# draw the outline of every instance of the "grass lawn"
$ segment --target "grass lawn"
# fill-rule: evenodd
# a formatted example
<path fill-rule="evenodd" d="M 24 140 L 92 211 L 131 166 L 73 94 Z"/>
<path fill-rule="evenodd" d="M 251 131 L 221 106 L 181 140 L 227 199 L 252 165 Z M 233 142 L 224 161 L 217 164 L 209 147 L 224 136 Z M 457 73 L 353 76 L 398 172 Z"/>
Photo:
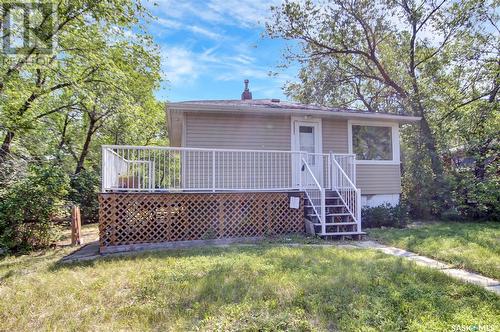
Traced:
<path fill-rule="evenodd" d="M 25 256 L 0 258 L 0 331 L 65 330 L 304 330 L 383 331 L 413 330 L 430 331 L 451 330 L 457 326 L 484 327 L 493 330 L 499 330 L 500 297 L 479 287 L 459 282 L 437 271 L 417 266 L 410 262 L 374 251 L 328 247 L 290 247 L 277 244 L 265 244 L 258 246 L 232 246 L 225 248 L 205 248 L 147 253 L 103 259 L 79 264 L 60 265 L 56 262 L 71 249 L 62 248 Z"/>
<path fill-rule="evenodd" d="M 443 222 L 403 229 L 377 229 L 367 230 L 370 236 L 384 243 L 411 251 L 453 264 L 458 267 L 477 272 L 500 280 L 500 223 L 496 222 L 482 223 L 474 223 Z"/>

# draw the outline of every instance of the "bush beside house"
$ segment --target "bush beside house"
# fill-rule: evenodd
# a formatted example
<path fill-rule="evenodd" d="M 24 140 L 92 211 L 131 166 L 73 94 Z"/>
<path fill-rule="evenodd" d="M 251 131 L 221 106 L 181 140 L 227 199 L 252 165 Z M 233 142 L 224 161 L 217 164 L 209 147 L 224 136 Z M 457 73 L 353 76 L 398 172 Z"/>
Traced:
<path fill-rule="evenodd" d="M 410 218 L 407 207 L 401 203 L 395 206 L 393 206 L 387 203 L 387 204 L 374 207 L 364 207 L 361 212 L 362 216 L 362 228 L 392 227 L 402 228 L 410 222 Z"/>

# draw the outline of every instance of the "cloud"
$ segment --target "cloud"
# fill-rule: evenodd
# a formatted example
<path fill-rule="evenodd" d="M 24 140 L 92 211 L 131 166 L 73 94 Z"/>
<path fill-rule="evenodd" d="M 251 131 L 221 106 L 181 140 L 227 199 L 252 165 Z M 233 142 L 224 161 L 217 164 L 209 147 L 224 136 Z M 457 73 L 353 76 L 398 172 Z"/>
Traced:
<path fill-rule="evenodd" d="M 231 0 L 184 1 L 166 0 L 159 0 L 153 10 L 158 16 L 179 19 L 193 18 L 194 17 L 207 23 L 244 27 L 254 27 L 263 25 L 266 18 L 270 16 L 270 6 L 281 4 L 281 0 L 255 0 L 251 1 Z"/>
<path fill-rule="evenodd" d="M 229 54 L 217 53 L 218 47 L 214 47 L 200 52 L 195 52 L 186 48 L 177 46 L 175 47 L 164 47 L 162 53 L 162 69 L 167 79 L 174 86 L 192 83 L 198 79 L 200 75 L 208 75 L 215 81 L 226 81 L 241 80 L 242 78 L 269 79 L 269 68 L 264 66 L 258 65 L 253 58 L 243 54 Z"/>
<path fill-rule="evenodd" d="M 204 28 L 197 26 L 188 26 L 187 29 L 192 32 L 196 34 L 200 34 L 212 39 L 217 40 L 224 38 L 221 34 L 216 33 Z"/>
<path fill-rule="evenodd" d="M 157 23 L 162 26 L 166 28 L 176 29 L 177 30 L 182 28 L 183 26 L 183 24 L 177 21 L 170 19 L 169 19 L 158 17 L 157 19 Z"/>
<path fill-rule="evenodd" d="M 196 61 L 194 54 L 188 50 L 180 47 L 172 47 L 162 49 L 162 70 L 165 77 L 172 85 L 187 83 L 196 79 L 199 75 L 201 71 Z"/>
<path fill-rule="evenodd" d="M 252 90 L 258 93 L 260 97 L 271 97 L 282 96 L 281 88 L 287 76 L 270 77 L 269 72 L 274 68 L 273 61 L 279 59 L 279 51 L 260 42 L 259 33 L 263 27 L 262 23 L 270 14 L 269 7 L 274 3 L 280 3 L 280 0 L 265 1 L 261 0 L 247 1 L 225 0 L 189 1 L 157 0 L 158 5 L 150 9 L 157 18 L 153 23 L 154 35 L 158 37 L 162 52 L 162 70 L 167 81 L 166 87 L 173 91 L 181 91 L 182 99 L 192 95 L 192 99 L 199 98 L 197 90 L 200 86 L 205 86 L 203 92 L 211 91 L 210 85 L 217 91 L 216 86 L 232 86 L 232 81 L 242 86 L 242 79 L 247 78 L 253 82 Z M 192 90 L 192 93 L 185 90 Z"/>
<path fill-rule="evenodd" d="M 221 16 L 225 18 L 231 18 L 229 24 L 237 24 L 244 27 L 253 27 L 262 25 L 270 15 L 270 6 L 280 4 L 282 2 L 278 0 L 269 1 L 271 0 L 255 0 L 251 1 L 231 0 L 211 0 L 207 2 L 208 8 Z"/>
<path fill-rule="evenodd" d="M 156 23 L 160 26 L 167 29 L 172 30 L 181 30 L 188 31 L 194 34 L 201 35 L 208 38 L 215 40 L 220 40 L 224 38 L 224 36 L 218 33 L 212 31 L 206 28 L 195 25 L 183 24 L 185 23 L 171 19 L 158 17 Z"/>

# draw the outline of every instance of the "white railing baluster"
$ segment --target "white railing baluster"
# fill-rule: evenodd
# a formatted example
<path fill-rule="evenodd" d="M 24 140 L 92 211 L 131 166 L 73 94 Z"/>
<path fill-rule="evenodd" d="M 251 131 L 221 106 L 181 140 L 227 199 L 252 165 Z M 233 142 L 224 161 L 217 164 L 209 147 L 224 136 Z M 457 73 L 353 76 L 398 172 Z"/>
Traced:
<path fill-rule="evenodd" d="M 308 190 L 316 204 L 321 200 L 321 192 L 311 193 L 310 185 L 316 180 L 321 188 L 336 188 L 343 191 L 349 184 L 339 171 L 335 169 L 334 160 L 337 166 L 344 169 L 349 179 L 353 176 L 354 168 L 353 157 L 349 155 L 311 154 L 295 151 L 218 149 L 162 147 L 119 146 L 102 146 L 102 191 L 169 191 L 190 190 L 214 192 L 219 191 L 267 191 Z M 358 207 L 355 189 L 345 201 L 354 209 Z M 301 171 L 304 159 L 309 167 L 309 172 Z M 318 216 L 322 215 L 321 207 L 318 205 Z M 309 164 L 314 159 L 315 165 Z"/>
<path fill-rule="evenodd" d="M 314 212 L 321 224 L 322 234 L 326 234 L 326 224 L 325 226 L 326 218 L 325 195 L 325 189 L 320 184 L 316 178 L 307 161 L 307 154 L 306 157 L 301 159 L 301 168 L 304 167 L 304 177 L 305 183 L 303 187 L 307 197 L 310 202 Z"/>
<path fill-rule="evenodd" d="M 332 160 L 332 173 L 335 173 L 336 182 L 333 186 L 347 210 L 353 219 L 357 224 L 357 231 L 361 233 L 361 214 L 360 210 L 361 200 L 361 194 L 359 189 L 355 185 L 351 179 L 351 177 L 347 175 L 343 167 L 339 163 L 337 157 Z M 345 161 L 349 160 L 343 156 L 341 160 Z M 350 175 L 354 177 L 355 173 Z"/>

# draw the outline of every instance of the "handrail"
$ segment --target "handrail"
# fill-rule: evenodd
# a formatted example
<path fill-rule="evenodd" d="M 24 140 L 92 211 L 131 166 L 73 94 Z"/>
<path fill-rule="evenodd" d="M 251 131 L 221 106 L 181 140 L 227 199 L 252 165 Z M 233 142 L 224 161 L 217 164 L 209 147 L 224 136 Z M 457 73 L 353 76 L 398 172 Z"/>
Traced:
<path fill-rule="evenodd" d="M 123 149 L 146 150 L 152 150 L 150 149 L 159 150 L 182 151 L 202 151 L 213 152 L 211 151 L 220 152 L 238 152 L 273 153 L 296 154 L 304 153 L 305 152 L 297 151 L 273 150 L 259 150 L 237 149 L 231 149 L 209 148 L 202 148 L 180 147 L 175 147 L 153 146 L 144 146 L 122 145 L 102 145 L 102 148 L 115 149 Z"/>
<path fill-rule="evenodd" d="M 307 175 L 311 178 L 315 186 L 317 191 L 319 191 L 319 198 L 314 198 L 310 188 L 304 185 L 304 190 L 309 200 L 316 215 L 320 221 L 322 225 L 322 233 L 325 233 L 326 229 L 325 222 L 326 222 L 325 199 L 325 189 L 321 186 L 319 182 L 314 175 L 314 174 L 310 167 L 305 158 L 302 158 L 302 163 L 305 168 L 304 170 L 308 173 Z M 315 203 L 316 199 L 320 201 L 319 207 L 320 211 L 318 213 L 318 207 Z"/>
<path fill-rule="evenodd" d="M 359 189 L 354 184 L 344 171 L 338 162 L 334 158 L 332 165 L 337 168 L 337 172 L 334 174 L 338 174 L 343 177 L 342 182 L 346 181 L 349 186 L 339 186 L 337 182 L 332 180 L 332 185 L 336 191 L 345 207 L 352 217 L 357 224 L 358 231 L 361 231 L 361 193 Z"/>
<path fill-rule="evenodd" d="M 314 181 L 315 185 L 319 188 L 321 188 L 321 186 L 318 181 L 314 175 L 314 174 L 309 166 L 307 162 L 303 157 L 302 160 L 302 161 L 306 167 L 307 170 L 309 171 L 310 175 Z"/>
<path fill-rule="evenodd" d="M 173 191 L 177 190 L 218 191 L 269 191 L 276 190 L 281 191 L 300 190 L 300 184 L 294 182 L 296 175 L 300 175 L 298 162 L 302 153 L 293 151 L 259 150 L 224 149 L 130 146 L 120 145 L 102 145 L 103 156 L 102 191 Z M 122 174 L 118 174 L 117 169 L 114 165 L 115 160 L 122 160 L 127 169 Z"/>
<path fill-rule="evenodd" d="M 333 162 L 335 163 L 337 167 L 340 171 L 341 174 L 346 178 L 350 185 L 356 189 L 356 187 L 354 183 L 353 183 L 349 177 L 344 171 L 338 162 L 333 158 Z"/>

